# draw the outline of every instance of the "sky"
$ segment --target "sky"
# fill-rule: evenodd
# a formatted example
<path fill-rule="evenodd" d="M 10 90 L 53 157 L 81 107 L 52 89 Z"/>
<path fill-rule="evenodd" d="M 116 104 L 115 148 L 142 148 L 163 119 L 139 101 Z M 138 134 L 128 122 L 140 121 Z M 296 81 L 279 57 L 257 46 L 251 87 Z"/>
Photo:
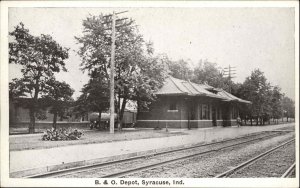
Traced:
<path fill-rule="evenodd" d="M 123 14 L 122 16 L 134 19 L 141 33 L 146 41 L 153 41 L 155 53 L 166 53 L 170 59 L 175 60 L 184 59 L 189 61 L 191 67 L 195 67 L 201 58 L 216 63 L 223 68 L 230 66 L 236 67 L 236 77 L 233 81 L 243 83 L 246 77 L 250 75 L 253 70 L 258 68 L 263 71 L 266 77 L 271 84 L 280 86 L 285 95 L 295 100 L 295 42 L 294 21 L 295 15 L 293 8 L 260 8 L 254 7 L 252 8 L 128 8 L 124 9 L 120 8 L 19 8 L 9 8 L 8 30 L 12 31 L 16 25 L 22 22 L 32 35 L 48 34 L 52 36 L 61 46 L 70 48 L 69 54 L 69 58 L 66 62 L 66 67 L 68 71 L 57 74 L 57 79 L 65 81 L 75 90 L 74 98 L 77 98 L 83 85 L 88 82 L 88 76 L 79 69 L 81 61 L 77 53 L 79 46 L 76 42 L 74 36 L 82 36 L 82 20 L 86 18 L 89 14 L 94 15 L 111 13 L 113 11 L 121 11 L 128 10 L 129 12 Z M 14 65 L 9 65 L 9 79 L 20 77 L 20 69 Z"/>

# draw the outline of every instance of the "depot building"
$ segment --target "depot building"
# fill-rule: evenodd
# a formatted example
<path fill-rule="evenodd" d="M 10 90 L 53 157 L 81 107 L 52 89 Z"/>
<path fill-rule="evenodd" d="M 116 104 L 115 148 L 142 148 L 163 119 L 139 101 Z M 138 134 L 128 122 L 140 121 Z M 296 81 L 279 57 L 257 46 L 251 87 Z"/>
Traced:
<path fill-rule="evenodd" d="M 198 84 L 187 81 L 174 78 L 169 76 L 165 81 L 163 86 L 156 92 L 157 100 L 151 103 L 148 109 L 138 109 L 136 127 L 153 128 L 200 128 L 216 126 L 229 126 L 237 124 L 237 118 L 239 114 L 238 106 L 242 104 L 251 104 L 251 102 L 239 98 L 223 90 L 224 89 L 215 88 L 206 84 Z"/>

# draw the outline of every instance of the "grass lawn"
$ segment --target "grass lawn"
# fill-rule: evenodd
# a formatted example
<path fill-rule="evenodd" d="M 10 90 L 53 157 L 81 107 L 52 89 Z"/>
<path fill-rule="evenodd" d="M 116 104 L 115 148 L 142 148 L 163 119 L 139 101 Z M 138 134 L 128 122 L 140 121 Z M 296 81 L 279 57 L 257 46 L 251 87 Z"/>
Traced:
<path fill-rule="evenodd" d="M 137 129 L 135 130 L 124 130 L 120 132 L 116 131 L 115 130 L 115 134 L 110 134 L 109 131 L 97 131 L 99 130 L 83 131 L 84 135 L 79 140 L 61 141 L 42 141 L 42 137 L 41 134 L 22 135 L 14 136 L 10 136 L 9 140 L 10 150 L 11 151 L 21 150 L 40 149 L 58 147 L 70 145 L 75 145 L 88 144 L 99 143 L 119 141 L 128 140 L 132 140 L 150 138 L 165 137 L 188 134 L 183 132 L 166 132 L 165 130 L 141 129 Z"/>

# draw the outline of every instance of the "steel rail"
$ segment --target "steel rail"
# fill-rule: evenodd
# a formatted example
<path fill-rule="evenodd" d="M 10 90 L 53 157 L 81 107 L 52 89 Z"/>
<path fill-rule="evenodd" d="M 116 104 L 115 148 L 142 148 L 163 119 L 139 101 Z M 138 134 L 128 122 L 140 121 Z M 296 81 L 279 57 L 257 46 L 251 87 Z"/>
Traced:
<path fill-rule="evenodd" d="M 101 178 L 111 178 L 118 177 L 131 174 L 135 172 L 138 172 L 143 170 L 152 169 L 152 168 L 164 165 L 175 162 L 198 156 L 200 156 L 211 153 L 215 152 L 220 151 L 227 148 L 233 147 L 247 143 L 271 137 L 278 134 L 275 134 L 271 135 L 254 139 L 247 141 L 242 142 L 219 148 L 193 154 L 169 160 L 163 161 L 161 162 L 148 165 L 141 166 L 136 168 L 129 169 L 122 171 L 105 175 L 100 177 Z"/>
<path fill-rule="evenodd" d="M 249 138 L 251 137 L 258 136 L 266 134 L 268 136 L 264 136 L 254 139 L 240 143 L 234 144 L 231 147 L 241 144 L 252 142 L 256 140 L 264 139 L 270 137 L 283 134 L 281 133 L 283 132 L 277 133 L 279 132 L 273 133 L 275 134 L 268 135 L 271 132 L 265 132 L 265 131 L 258 134 L 243 136 L 245 137 L 240 137 L 232 139 L 229 139 L 221 141 L 213 142 L 205 144 L 197 145 L 171 150 L 154 153 L 140 156 L 132 157 L 115 161 L 111 161 L 102 163 L 95 164 L 83 166 L 71 168 L 55 171 L 34 175 L 23 177 L 24 178 L 34 178 L 51 177 L 61 175 L 66 175 L 71 174 L 78 173 L 99 168 L 120 163 L 138 159 L 156 156 L 172 153 L 174 153 L 180 151 L 188 150 L 196 148 L 199 148 L 207 146 L 221 144 L 232 141 Z M 190 158 L 194 156 L 187 157 L 189 156 L 184 156 L 186 157 L 179 158 L 175 161 L 186 159 L 184 158 Z M 196 154 L 195 155 L 207 154 L 206 153 L 208 152 L 201 152 Z M 214 152 L 214 150 L 213 150 L 209 152 Z M 166 161 L 165 163 L 171 163 Z M 226 148 L 229 146 L 225 146 Z M 173 159 L 172 162 L 174 162 Z"/>
<path fill-rule="evenodd" d="M 262 158 L 273 152 L 286 145 L 294 141 L 296 139 L 292 139 L 288 141 L 267 151 L 256 156 L 231 169 L 220 174 L 214 177 L 217 178 L 227 177 L 229 176 L 235 172 L 236 172 L 247 166 L 248 166 L 256 161 L 257 161 Z"/>
<path fill-rule="evenodd" d="M 265 132 L 265 131 L 258 134 L 243 136 L 245 137 L 239 137 L 222 141 L 213 142 L 205 144 L 191 146 L 167 151 L 159 152 L 153 154 L 149 154 L 133 157 L 128 158 L 115 161 L 112 161 L 83 166 L 65 169 L 49 172 L 33 175 L 27 176 L 22 178 L 38 178 L 61 174 L 75 171 L 79 170 L 83 170 L 87 169 L 89 170 L 93 168 L 96 168 L 108 165 L 124 162 L 137 159 L 146 158 L 150 156 L 153 156 L 166 154 L 168 153 L 181 151 L 195 148 L 199 147 L 203 147 L 216 144 L 223 143 L 236 140 L 242 139 L 250 137 L 257 136 L 264 134 L 268 134 L 270 132 Z"/>
<path fill-rule="evenodd" d="M 295 169 L 296 163 L 294 162 L 285 172 L 281 177 L 282 178 L 288 178 Z"/>

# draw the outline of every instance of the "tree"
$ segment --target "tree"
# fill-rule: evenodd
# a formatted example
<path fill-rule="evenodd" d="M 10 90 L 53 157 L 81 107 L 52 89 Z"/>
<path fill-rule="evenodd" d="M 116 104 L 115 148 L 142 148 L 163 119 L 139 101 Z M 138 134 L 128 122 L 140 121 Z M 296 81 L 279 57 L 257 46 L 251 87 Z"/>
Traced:
<path fill-rule="evenodd" d="M 76 102 L 75 112 L 76 111 L 80 114 L 82 115 L 87 112 L 93 111 L 94 112 L 98 112 L 99 114 L 99 122 L 101 122 L 101 113 L 108 110 L 109 108 L 109 89 L 108 80 L 100 75 L 98 77 L 96 73 L 91 74 L 92 77 L 86 85 L 85 84 L 82 90 L 82 93 Z"/>
<path fill-rule="evenodd" d="M 68 58 L 68 49 L 62 47 L 49 35 L 42 35 L 38 37 L 32 36 L 29 32 L 29 30 L 25 28 L 23 23 L 18 24 L 13 31 L 8 34 L 13 37 L 15 37 L 13 41 L 9 43 L 9 63 L 21 65 L 21 70 L 23 77 L 19 79 L 14 79 L 11 85 L 10 89 L 13 91 L 19 91 L 18 96 L 21 93 L 26 96 L 30 96 L 29 115 L 30 116 L 29 133 L 33 133 L 35 126 L 35 116 L 37 111 L 39 110 L 38 101 L 39 96 L 45 94 L 45 84 L 48 79 L 53 76 L 54 72 L 60 72 L 60 70 L 66 71 L 64 60 Z"/>
<path fill-rule="evenodd" d="M 167 61 L 168 67 L 170 71 L 170 75 L 176 78 L 185 80 L 189 80 L 193 78 L 193 70 L 188 66 L 188 62 L 182 59 L 181 59 L 177 61 L 173 61 L 169 60 Z"/>
<path fill-rule="evenodd" d="M 230 85 L 228 78 L 223 77 L 223 73 L 219 71 L 219 68 L 218 68 L 216 63 L 212 63 L 206 60 L 204 61 L 200 60 L 197 66 L 194 70 L 194 76 L 193 81 L 196 83 L 202 83 L 200 84 L 206 83 L 214 87 L 218 88 L 222 88 L 227 91 L 228 91 L 229 87 L 229 83 Z"/>
<path fill-rule="evenodd" d="M 291 99 L 290 98 L 285 96 L 284 98 L 283 96 L 282 102 L 282 106 L 285 118 L 286 116 L 287 118 L 287 122 L 289 118 L 294 118 L 295 116 L 295 102 Z"/>
<path fill-rule="evenodd" d="M 138 98 L 143 99 L 151 96 L 161 83 L 166 75 L 165 66 L 152 55 L 153 51 L 151 43 L 146 43 L 138 32 L 137 27 L 133 25 L 134 21 L 130 20 L 128 23 L 120 27 L 116 27 L 116 44 L 115 61 L 115 91 L 116 91 L 118 120 L 120 127 L 121 125 L 124 111 L 127 101 Z M 96 71 L 100 75 L 108 80 L 109 80 L 110 59 L 111 49 L 111 32 L 107 25 L 102 23 L 109 22 L 108 17 L 103 17 L 103 15 L 97 16 L 89 16 L 87 19 L 83 20 L 84 34 L 82 37 L 75 37 L 78 42 L 81 46 L 78 53 L 82 60 L 82 71 L 88 71 L 89 75 Z M 140 96 L 144 94 L 141 98 Z"/>
<path fill-rule="evenodd" d="M 249 114 L 252 126 L 252 118 L 255 117 L 257 121 L 256 122 L 262 124 L 264 123 L 266 119 L 265 119 L 270 113 L 270 107 L 271 87 L 270 83 L 268 83 L 266 78 L 263 73 L 259 69 L 255 69 L 251 74 L 244 82 L 241 87 L 240 94 L 243 98 L 252 102 L 252 103 L 251 107 L 250 105 Z"/>
<path fill-rule="evenodd" d="M 282 101 L 283 93 L 282 95 L 280 87 L 276 86 L 274 86 L 271 92 L 271 104 L 270 102 L 271 110 L 271 115 L 273 119 L 273 120 L 278 119 L 282 116 Z"/>
<path fill-rule="evenodd" d="M 72 113 L 74 113 L 76 118 L 80 117 L 84 117 L 89 111 L 86 101 L 87 95 L 81 94 L 78 98 L 73 104 L 71 108 L 72 109 Z"/>
<path fill-rule="evenodd" d="M 65 115 L 66 111 L 70 105 L 73 101 L 72 94 L 73 96 L 74 91 L 70 86 L 70 85 L 63 81 L 64 82 L 57 81 L 53 76 L 51 79 L 47 80 L 46 85 L 47 91 L 47 95 L 43 96 L 43 98 L 48 100 L 51 104 L 50 113 L 54 114 L 53 119 L 53 128 L 56 129 L 57 117 L 60 116 L 61 118 Z"/>
<path fill-rule="evenodd" d="M 138 109 L 147 108 L 148 108 L 150 103 L 156 100 L 156 96 L 154 93 L 161 87 L 162 87 L 164 80 L 167 75 L 168 71 L 167 70 L 167 61 L 164 56 L 157 56 L 155 57 L 151 55 L 147 55 L 149 56 L 145 56 L 144 61 L 141 62 L 139 68 L 140 70 L 135 72 L 136 79 L 134 90 L 134 91 L 129 99 L 137 101 L 138 107 Z"/>

